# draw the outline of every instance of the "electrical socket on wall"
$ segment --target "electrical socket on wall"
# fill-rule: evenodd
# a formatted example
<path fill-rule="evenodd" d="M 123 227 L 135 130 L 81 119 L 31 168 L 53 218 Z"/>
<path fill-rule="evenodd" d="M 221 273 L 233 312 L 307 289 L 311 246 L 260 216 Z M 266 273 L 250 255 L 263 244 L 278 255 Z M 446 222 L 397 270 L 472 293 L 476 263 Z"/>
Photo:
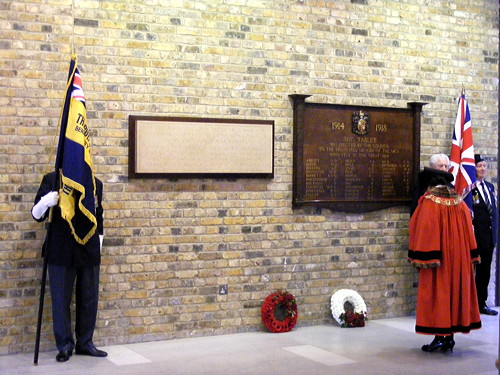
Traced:
<path fill-rule="evenodd" d="M 219 295 L 227 295 L 228 293 L 228 285 L 226 284 L 222 285 L 219 285 Z"/>

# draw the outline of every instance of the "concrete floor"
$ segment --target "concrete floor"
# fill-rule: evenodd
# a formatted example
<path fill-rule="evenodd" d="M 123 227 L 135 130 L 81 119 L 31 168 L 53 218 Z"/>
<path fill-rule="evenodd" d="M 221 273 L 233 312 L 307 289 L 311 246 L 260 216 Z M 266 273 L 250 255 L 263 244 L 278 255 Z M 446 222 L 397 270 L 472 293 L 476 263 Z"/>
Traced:
<path fill-rule="evenodd" d="M 26 375 L 30 374 L 47 375 L 67 374 L 72 375 L 163 375 L 193 375 L 198 374 L 211 375 L 286 375 L 305 374 L 310 375 L 345 374 L 410 375 L 415 374 L 442 375 L 489 375 L 500 374 L 494 365 L 499 353 L 499 318 L 482 315 L 483 328 L 466 335 L 459 334 L 455 336 L 456 344 L 453 353 L 426 353 L 421 351 L 421 346 L 431 341 L 433 337 L 414 334 L 415 317 L 370 320 L 364 328 L 341 328 L 336 325 L 328 325 L 308 327 L 295 327 L 292 332 L 277 334 L 259 332 L 121 345 L 101 347 L 109 353 L 108 358 L 95 358 L 73 355 L 67 363 L 57 363 L 55 359 L 56 351 L 40 353 L 38 365 L 33 365 L 33 353 L 0 356 L 0 375 Z"/>

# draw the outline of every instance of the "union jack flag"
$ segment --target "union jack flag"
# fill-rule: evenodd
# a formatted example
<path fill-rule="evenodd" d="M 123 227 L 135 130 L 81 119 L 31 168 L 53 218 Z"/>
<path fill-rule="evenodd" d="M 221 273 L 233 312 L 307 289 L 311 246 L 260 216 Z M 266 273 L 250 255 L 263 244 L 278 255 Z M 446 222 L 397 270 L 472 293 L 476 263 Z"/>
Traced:
<path fill-rule="evenodd" d="M 85 104 L 85 98 L 83 90 L 83 86 L 81 76 L 77 67 L 76 66 L 73 78 L 73 88 L 71 92 L 71 97 Z"/>
<path fill-rule="evenodd" d="M 450 165 L 449 172 L 453 174 L 454 178 L 454 186 L 457 193 L 461 195 L 467 205 L 472 209 L 472 198 L 470 192 L 475 186 L 476 182 L 476 169 L 474 157 L 474 151 L 470 113 L 468 103 L 463 92 L 458 101 L 458 110 L 454 128 L 451 151 L 450 158 Z"/>

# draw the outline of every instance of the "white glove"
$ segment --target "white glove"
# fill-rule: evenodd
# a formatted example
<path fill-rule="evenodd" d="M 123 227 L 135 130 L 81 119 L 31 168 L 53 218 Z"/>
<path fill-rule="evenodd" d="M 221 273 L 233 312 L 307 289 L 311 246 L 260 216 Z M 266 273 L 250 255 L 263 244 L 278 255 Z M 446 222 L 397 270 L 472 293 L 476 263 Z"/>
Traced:
<path fill-rule="evenodd" d="M 100 249 L 102 249 L 102 247 L 104 235 L 99 234 L 100 245 Z"/>
<path fill-rule="evenodd" d="M 44 215 L 48 208 L 57 205 L 59 197 L 58 192 L 56 191 L 51 191 L 42 197 L 38 203 L 32 208 L 32 214 L 34 218 L 38 220 L 39 219 Z"/>

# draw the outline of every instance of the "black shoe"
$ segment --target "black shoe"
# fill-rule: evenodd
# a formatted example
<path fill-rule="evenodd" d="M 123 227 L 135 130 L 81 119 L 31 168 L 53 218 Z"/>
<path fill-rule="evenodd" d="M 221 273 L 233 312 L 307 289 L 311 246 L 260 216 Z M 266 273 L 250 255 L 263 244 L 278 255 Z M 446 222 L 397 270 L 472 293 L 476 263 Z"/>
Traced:
<path fill-rule="evenodd" d="M 453 349 L 455 345 L 454 335 L 453 334 L 450 336 L 446 336 L 445 339 L 445 346 L 444 351 L 450 350 L 450 352 L 453 352 Z"/>
<path fill-rule="evenodd" d="M 482 314 L 494 316 L 498 315 L 498 313 L 497 311 L 492 309 L 485 305 L 486 306 L 481 307 L 480 309 L 480 313 Z"/>
<path fill-rule="evenodd" d="M 109 354 L 107 352 L 97 349 L 94 345 L 90 345 L 84 348 L 82 348 L 76 347 L 75 352 L 76 354 L 81 355 L 86 355 L 94 357 L 105 357 Z"/>
<path fill-rule="evenodd" d="M 453 346 L 454 348 L 455 342 L 452 336 L 447 337 L 443 336 L 435 336 L 434 340 L 429 344 L 425 345 L 422 346 L 422 351 L 429 352 L 440 351 L 445 352 L 448 350 L 453 351 Z"/>
<path fill-rule="evenodd" d="M 72 350 L 68 350 L 70 351 L 60 351 L 56 356 L 56 361 L 59 362 L 65 362 L 69 360 L 72 355 Z"/>

